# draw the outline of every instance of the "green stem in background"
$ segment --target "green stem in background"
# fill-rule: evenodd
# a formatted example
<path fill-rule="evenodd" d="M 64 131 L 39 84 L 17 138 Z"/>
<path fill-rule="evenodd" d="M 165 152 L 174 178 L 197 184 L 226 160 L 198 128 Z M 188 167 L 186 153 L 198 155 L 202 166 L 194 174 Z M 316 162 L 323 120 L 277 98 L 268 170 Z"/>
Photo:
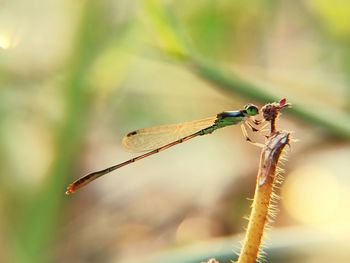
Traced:
<path fill-rule="evenodd" d="M 88 72 L 98 50 L 98 49 L 104 41 L 102 33 L 107 33 L 104 18 L 105 16 L 98 12 L 102 11 L 101 5 L 94 1 L 85 1 L 82 8 L 80 28 L 78 28 L 77 37 L 68 69 L 65 82 L 63 83 L 65 104 L 65 117 L 61 125 L 57 130 L 55 146 L 55 158 L 49 171 L 47 179 L 41 190 L 27 201 L 21 212 L 21 216 L 15 224 L 19 226 L 14 228 L 15 250 L 13 254 L 15 255 L 15 262 L 25 262 L 29 263 L 50 262 L 48 258 L 52 253 L 53 242 L 55 242 L 57 231 L 57 226 L 61 216 L 59 211 L 62 207 L 64 195 L 62 194 L 64 187 L 71 176 L 73 167 L 76 159 L 76 154 L 82 143 L 86 123 L 89 115 L 88 111 L 90 103 L 93 98 L 93 91 L 86 79 Z"/>
<path fill-rule="evenodd" d="M 162 47 L 163 51 L 184 63 L 188 68 L 194 72 L 200 77 L 215 84 L 219 88 L 227 93 L 235 95 L 238 94 L 246 98 L 250 101 L 258 101 L 262 103 L 269 101 L 275 101 L 278 99 L 263 87 L 241 78 L 232 72 L 220 68 L 213 62 L 201 58 L 191 43 L 173 12 L 169 7 L 151 1 L 147 3 L 153 7 L 148 7 L 150 17 L 155 28 L 159 33 L 159 37 L 161 37 L 161 33 L 168 29 L 168 35 L 172 35 L 176 42 L 178 47 L 182 48 L 181 50 L 177 49 L 175 56 L 173 50 L 168 50 L 165 44 Z M 315 110 L 309 107 L 304 107 L 300 105 L 293 103 L 293 108 L 288 113 L 309 124 L 321 127 L 330 134 L 336 137 L 350 139 L 350 119 L 346 117 L 342 118 L 339 116 L 335 117 L 330 114 L 319 113 Z M 162 24 L 162 32 L 159 32 L 159 21 L 158 16 L 162 17 L 162 23 L 167 23 L 166 25 Z M 150 12 L 153 10 L 157 10 L 157 12 Z"/>
<path fill-rule="evenodd" d="M 205 62 L 194 59 L 191 62 L 192 66 L 191 68 L 198 75 L 212 82 L 226 92 L 235 94 L 237 93 L 246 98 L 264 103 L 268 101 L 275 101 L 278 99 L 264 90 L 266 90 L 246 80 L 241 79 L 232 72 L 226 72 L 217 67 L 212 63 Z M 310 109 L 293 103 L 293 108 L 289 110 L 287 114 L 290 114 L 307 123 L 319 126 L 327 130 L 328 133 L 338 137 L 350 139 L 350 119 L 348 118 L 341 119 L 339 116 L 335 117 L 330 115 L 326 116 Z"/>

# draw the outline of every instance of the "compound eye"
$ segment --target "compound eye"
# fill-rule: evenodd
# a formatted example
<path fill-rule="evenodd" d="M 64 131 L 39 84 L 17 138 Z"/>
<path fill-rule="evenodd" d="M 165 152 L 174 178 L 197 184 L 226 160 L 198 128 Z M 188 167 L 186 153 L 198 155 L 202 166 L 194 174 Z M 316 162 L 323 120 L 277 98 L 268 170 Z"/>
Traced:
<path fill-rule="evenodd" d="M 248 113 L 246 114 L 250 116 L 254 116 L 258 114 L 259 114 L 259 110 L 258 107 L 252 104 L 248 104 L 245 107 L 245 111 Z"/>

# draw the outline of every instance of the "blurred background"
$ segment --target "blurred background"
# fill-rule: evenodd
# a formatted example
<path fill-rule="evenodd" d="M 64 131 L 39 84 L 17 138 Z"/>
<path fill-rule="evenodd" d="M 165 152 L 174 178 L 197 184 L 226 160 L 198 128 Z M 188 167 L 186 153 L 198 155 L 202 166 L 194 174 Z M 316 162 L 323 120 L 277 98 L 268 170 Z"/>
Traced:
<path fill-rule="evenodd" d="M 222 263 L 236 258 L 247 222 L 243 217 L 249 215 L 254 189 L 260 149 L 245 142 L 239 127 L 225 128 L 211 135 L 195 139 L 119 170 L 69 196 L 64 195 L 66 185 L 82 175 L 126 160 L 136 155 L 122 149 L 121 140 L 127 132 L 143 127 L 187 121 L 213 116 L 225 110 L 239 109 L 248 102 L 260 105 L 286 97 L 295 107 L 285 110 L 278 124 L 281 129 L 290 130 L 299 142 L 293 142 L 287 154 L 285 181 L 281 190 L 280 212 L 267 236 L 267 262 L 350 262 L 349 242 L 350 238 L 350 142 L 350 2 L 341 0 L 276 1 L 272 0 L 164 1 L 90 0 L 70 1 L 48 0 L 3 0 L 0 6 L 0 262 L 175 262 L 199 262 L 215 256 Z M 264 135 L 254 134 L 254 139 L 263 143 Z"/>

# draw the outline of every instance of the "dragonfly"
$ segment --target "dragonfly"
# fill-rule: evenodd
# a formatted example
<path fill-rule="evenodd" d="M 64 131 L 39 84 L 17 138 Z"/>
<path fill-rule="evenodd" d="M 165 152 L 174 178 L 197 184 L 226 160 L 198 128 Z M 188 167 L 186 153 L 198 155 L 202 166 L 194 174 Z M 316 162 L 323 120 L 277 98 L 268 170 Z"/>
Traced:
<path fill-rule="evenodd" d="M 129 133 L 125 136 L 122 142 L 123 146 L 128 150 L 134 152 L 147 152 L 139 156 L 133 158 L 126 161 L 98 171 L 90 173 L 80 178 L 72 183 L 67 187 L 66 194 L 68 195 L 85 186 L 100 177 L 120 168 L 170 148 L 174 146 L 187 141 L 196 137 L 210 134 L 219 129 L 233 125 L 241 124 L 242 131 L 247 141 L 254 143 L 248 136 L 246 126 L 254 131 L 259 131 L 250 122 L 251 120 L 254 124 L 258 125 L 262 122 L 254 118 L 259 114 L 259 108 L 253 104 L 246 104 L 242 110 L 225 111 L 218 114 L 216 116 L 204 119 L 169 125 L 164 125 L 136 130 Z"/>

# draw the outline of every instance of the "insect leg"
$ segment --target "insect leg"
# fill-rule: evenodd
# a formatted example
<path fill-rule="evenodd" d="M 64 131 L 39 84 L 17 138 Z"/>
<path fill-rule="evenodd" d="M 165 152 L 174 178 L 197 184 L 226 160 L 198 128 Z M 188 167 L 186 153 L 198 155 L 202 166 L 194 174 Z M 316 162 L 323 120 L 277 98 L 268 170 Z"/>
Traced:
<path fill-rule="evenodd" d="M 245 124 L 245 123 L 244 121 L 241 125 L 242 132 L 246 140 L 247 141 L 252 144 L 259 147 L 264 147 L 264 145 L 263 144 L 252 141 L 248 135 L 247 130 Z"/>

